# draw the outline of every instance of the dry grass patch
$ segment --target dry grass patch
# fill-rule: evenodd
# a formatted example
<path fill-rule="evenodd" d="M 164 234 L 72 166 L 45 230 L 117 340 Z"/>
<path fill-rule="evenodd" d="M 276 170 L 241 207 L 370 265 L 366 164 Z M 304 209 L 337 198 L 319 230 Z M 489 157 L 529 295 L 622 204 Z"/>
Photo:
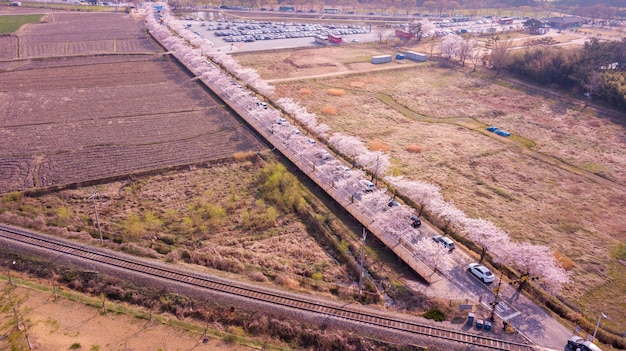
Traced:
<path fill-rule="evenodd" d="M 287 275 L 282 274 L 277 276 L 276 275 L 275 282 L 276 283 L 285 287 L 293 289 L 297 289 L 299 287 L 299 283 L 295 280 L 287 276 Z"/>
<path fill-rule="evenodd" d="M 424 150 L 423 146 L 416 144 L 411 144 L 406 147 L 405 150 L 410 153 L 420 153 Z"/>
<path fill-rule="evenodd" d="M 321 110 L 321 112 L 327 115 L 335 115 L 338 113 L 338 109 L 336 107 L 332 106 L 324 106 Z"/>
<path fill-rule="evenodd" d="M 312 94 L 312 90 L 309 88 L 303 88 L 299 90 L 299 93 L 302 95 L 308 95 Z"/>
<path fill-rule="evenodd" d="M 256 152 L 252 151 L 239 151 L 234 154 L 233 157 L 236 161 L 250 160 L 254 158 L 256 156 Z"/>
<path fill-rule="evenodd" d="M 327 89 L 327 94 L 333 96 L 343 96 L 345 95 L 345 91 L 342 89 L 338 89 L 330 88 L 332 89 Z"/>
<path fill-rule="evenodd" d="M 389 152 L 391 149 L 389 145 L 380 140 L 376 139 L 377 140 L 374 140 L 370 143 L 369 148 L 372 151 L 376 151 Z"/>
<path fill-rule="evenodd" d="M 556 261 L 559 262 L 562 268 L 568 271 L 570 271 L 574 268 L 575 264 L 573 260 L 566 256 L 561 252 L 557 250 L 554 254 Z"/>

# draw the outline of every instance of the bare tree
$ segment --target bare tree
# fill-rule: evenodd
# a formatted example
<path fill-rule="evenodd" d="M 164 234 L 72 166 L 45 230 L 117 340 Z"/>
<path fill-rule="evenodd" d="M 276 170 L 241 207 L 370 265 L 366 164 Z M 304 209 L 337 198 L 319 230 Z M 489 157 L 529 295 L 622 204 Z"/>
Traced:
<path fill-rule="evenodd" d="M 473 50 L 474 52 L 474 47 L 477 45 L 475 40 L 472 39 L 468 37 L 468 38 L 464 39 L 459 45 L 457 52 L 457 55 L 462 66 L 464 66 L 467 59 L 471 57 Z M 475 70 L 475 65 L 474 68 Z"/>
<path fill-rule="evenodd" d="M 509 59 L 510 49 L 513 43 L 511 38 L 502 38 L 499 36 L 492 36 L 487 43 L 487 48 L 491 50 L 491 56 L 490 54 L 491 62 L 492 66 L 496 69 L 496 76 L 500 74 L 501 70 L 507 65 Z"/>

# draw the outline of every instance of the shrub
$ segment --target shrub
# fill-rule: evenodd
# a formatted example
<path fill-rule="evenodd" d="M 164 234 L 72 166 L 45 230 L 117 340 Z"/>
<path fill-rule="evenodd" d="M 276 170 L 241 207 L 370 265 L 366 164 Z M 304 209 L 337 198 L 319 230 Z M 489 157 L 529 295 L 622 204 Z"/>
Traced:
<path fill-rule="evenodd" d="M 430 319 L 437 321 L 443 321 L 445 320 L 445 316 L 443 312 L 436 308 L 432 308 L 427 311 L 426 312 L 424 315 L 425 318 Z"/>
<path fill-rule="evenodd" d="M 423 151 L 423 147 L 420 145 L 414 144 L 410 144 L 412 145 L 408 145 L 405 149 L 407 152 L 414 153 L 420 153 Z"/>
<path fill-rule="evenodd" d="M 287 276 L 283 274 L 280 275 L 279 275 L 275 278 L 275 282 L 280 285 L 282 285 L 286 287 L 296 289 L 299 285 L 299 284 L 296 280 L 292 279 Z"/>
<path fill-rule="evenodd" d="M 574 261 L 569 258 L 565 256 L 562 252 L 558 251 L 557 250 L 554 254 L 556 261 L 559 262 L 562 268 L 569 271 L 573 269 L 574 267 Z"/>
<path fill-rule="evenodd" d="M 372 151 L 377 151 L 388 152 L 390 149 L 390 147 L 386 144 L 379 140 L 375 140 L 371 142 L 369 148 Z"/>
<path fill-rule="evenodd" d="M 16 202 L 22 199 L 23 195 L 22 193 L 17 191 L 14 191 L 8 194 L 3 198 L 3 202 L 9 203 L 12 202 Z"/>
<path fill-rule="evenodd" d="M 254 271 L 256 272 L 252 272 L 249 276 L 253 281 L 262 282 L 268 281 L 267 280 L 267 278 L 262 272 L 258 271 Z"/>
<path fill-rule="evenodd" d="M 69 349 L 74 350 L 80 349 L 81 348 L 81 344 L 79 343 L 73 343 L 69 348 Z"/>
<path fill-rule="evenodd" d="M 327 90 L 327 94 L 333 96 L 343 96 L 345 95 L 345 91 L 342 89 L 338 89 L 332 88 Z"/>
<path fill-rule="evenodd" d="M 252 151 L 237 151 L 233 156 L 233 158 L 237 161 L 251 160 L 255 158 L 256 157 L 256 153 Z"/>
<path fill-rule="evenodd" d="M 337 108 L 333 106 L 326 106 L 321 109 L 321 112 L 327 115 L 333 115 L 337 114 Z"/>
<path fill-rule="evenodd" d="M 322 272 L 316 272 L 312 274 L 311 278 L 316 281 L 322 281 L 324 277 Z"/>

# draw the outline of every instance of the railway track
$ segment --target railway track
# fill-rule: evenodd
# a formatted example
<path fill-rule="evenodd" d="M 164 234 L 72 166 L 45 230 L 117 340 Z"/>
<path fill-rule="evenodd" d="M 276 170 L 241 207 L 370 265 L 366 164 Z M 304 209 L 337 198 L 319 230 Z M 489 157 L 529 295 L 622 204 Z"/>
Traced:
<path fill-rule="evenodd" d="M 296 311 L 313 313 L 323 317 L 336 319 L 397 332 L 403 332 L 418 336 L 427 336 L 489 350 L 531 351 L 536 349 L 529 345 L 501 340 L 491 337 L 438 327 L 406 319 L 395 318 L 334 303 L 315 300 L 283 292 L 264 289 L 228 281 L 206 275 L 198 274 L 180 269 L 129 257 L 83 245 L 78 244 L 29 231 L 0 224 L 0 241 L 7 241 L 29 246 L 52 253 L 66 255 L 72 258 L 86 260 L 141 274 L 195 287 L 248 299 L 258 302 L 276 305 Z"/>

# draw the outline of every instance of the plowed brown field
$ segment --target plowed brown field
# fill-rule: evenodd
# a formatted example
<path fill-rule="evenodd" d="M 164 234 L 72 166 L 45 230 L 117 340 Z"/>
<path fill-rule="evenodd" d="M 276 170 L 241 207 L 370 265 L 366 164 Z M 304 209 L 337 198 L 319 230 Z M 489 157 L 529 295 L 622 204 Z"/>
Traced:
<path fill-rule="evenodd" d="M 4 107 L 0 112 L 0 187 L 0 193 L 29 188 L 81 182 L 164 168 L 228 158 L 237 152 L 262 149 L 263 145 L 247 128 L 174 62 L 162 56 L 160 48 L 146 35 L 141 21 L 132 20 L 129 16 L 117 14 L 55 13 L 53 23 L 48 15 L 43 23 L 27 25 L 14 36 L 1 37 L 6 49 L 0 56 L 0 85 L 0 105 Z M 33 58 L 26 60 L 9 60 L 24 57 Z"/>

